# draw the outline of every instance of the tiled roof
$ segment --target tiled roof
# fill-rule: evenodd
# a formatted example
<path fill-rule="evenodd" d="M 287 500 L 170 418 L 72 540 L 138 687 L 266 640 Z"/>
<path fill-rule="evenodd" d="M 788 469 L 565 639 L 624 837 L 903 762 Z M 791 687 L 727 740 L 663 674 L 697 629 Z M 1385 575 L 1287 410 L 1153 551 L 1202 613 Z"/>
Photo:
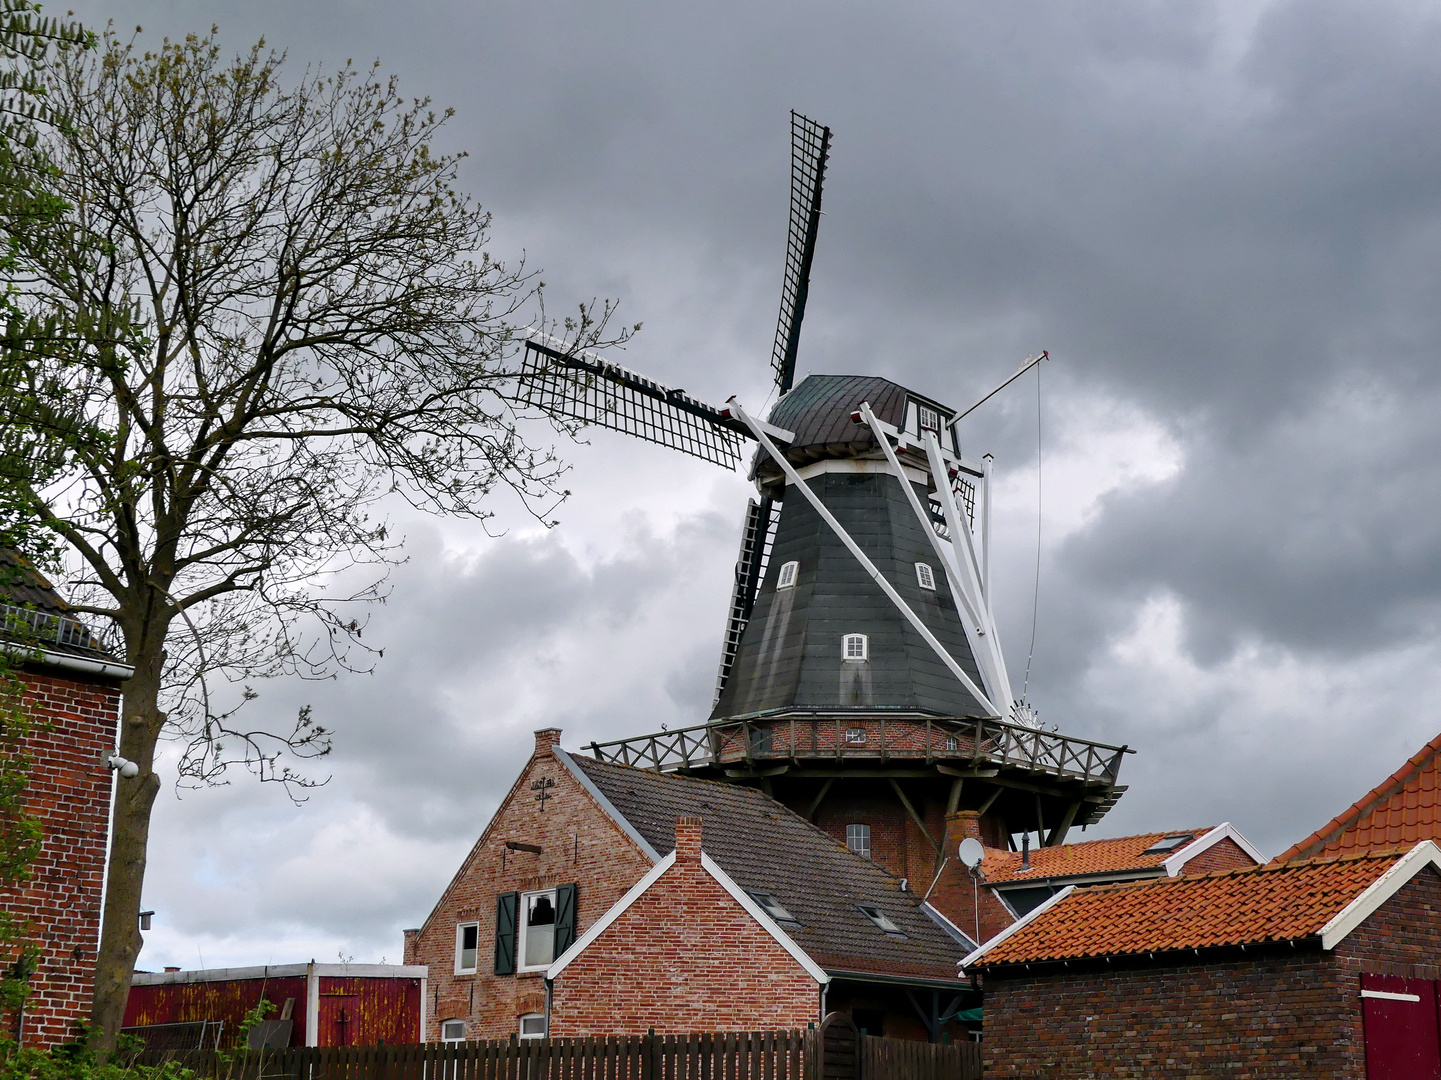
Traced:
<path fill-rule="evenodd" d="M 1437 795 L 1441 782 L 1441 735 L 1438 735 L 1386 780 L 1324 826 L 1277 857 L 1277 864 L 1297 859 L 1352 853 L 1401 845 L 1410 846 L 1422 840 L 1441 840 L 1441 798 Z"/>
<path fill-rule="evenodd" d="M 1076 889 L 977 959 L 977 967 L 1287 941 L 1316 936 L 1328 922 L 1402 857 L 1404 850 L 1267 866 L 1238 871 Z"/>
<path fill-rule="evenodd" d="M 1158 868 L 1185 845 L 1211 831 L 1213 826 L 1191 829 L 1179 829 L 1033 849 L 1030 853 L 1030 870 L 1022 872 L 1022 853 L 987 847 L 981 869 L 985 881 L 992 884 L 1040 880 Z M 1157 853 L 1143 854 L 1166 837 L 1189 836 L 1186 842 Z"/>
<path fill-rule="evenodd" d="M 702 817 L 702 849 L 743 889 L 771 893 L 800 925 L 781 924 L 784 931 L 823 968 L 954 981 L 958 962 L 968 951 L 925 913 L 914 893 L 900 891 L 899 881 L 875 863 L 857 855 L 760 790 L 719 782 L 657 773 L 573 755 L 571 759 L 660 855 L 673 851 L 677 817 Z M 858 909 L 860 904 L 876 906 L 907 935 L 904 939 L 887 936 Z"/>
<path fill-rule="evenodd" d="M 79 619 L 69 614 L 70 608 L 50 583 L 29 561 L 11 549 L 0 547 L 0 637 L 23 641 L 27 649 L 37 646 L 47 652 L 91 659 L 113 659 L 89 627 Z"/>

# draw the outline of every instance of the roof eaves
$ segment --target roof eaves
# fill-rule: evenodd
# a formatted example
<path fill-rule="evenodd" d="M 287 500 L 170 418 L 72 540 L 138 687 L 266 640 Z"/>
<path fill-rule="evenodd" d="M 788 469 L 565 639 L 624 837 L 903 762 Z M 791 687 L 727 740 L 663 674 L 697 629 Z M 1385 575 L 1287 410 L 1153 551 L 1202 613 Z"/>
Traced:
<path fill-rule="evenodd" d="M 1432 841 L 1426 840 L 1418 843 L 1324 925 L 1320 931 L 1321 945 L 1324 950 L 1330 951 L 1406 884 L 1428 865 L 1441 871 L 1441 849 Z"/>
<path fill-rule="evenodd" d="M 968 950 L 973 951 L 981 944 L 965 933 L 942 913 L 926 901 L 922 901 L 919 909 L 959 944 Z"/>

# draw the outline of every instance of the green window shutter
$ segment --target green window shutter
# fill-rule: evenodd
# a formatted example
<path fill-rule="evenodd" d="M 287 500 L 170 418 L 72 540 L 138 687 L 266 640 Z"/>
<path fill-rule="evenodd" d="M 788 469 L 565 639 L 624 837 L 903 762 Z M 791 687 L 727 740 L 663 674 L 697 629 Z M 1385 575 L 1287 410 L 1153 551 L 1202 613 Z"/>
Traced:
<path fill-rule="evenodd" d="M 554 944 L 554 957 L 559 958 L 576 940 L 578 886 L 574 883 L 558 886 L 556 893 L 556 920 Z"/>
<path fill-rule="evenodd" d="M 517 918 L 519 894 L 515 892 L 502 894 L 498 897 L 494 962 L 494 970 L 497 975 L 505 975 L 514 973 L 517 941 Z"/>

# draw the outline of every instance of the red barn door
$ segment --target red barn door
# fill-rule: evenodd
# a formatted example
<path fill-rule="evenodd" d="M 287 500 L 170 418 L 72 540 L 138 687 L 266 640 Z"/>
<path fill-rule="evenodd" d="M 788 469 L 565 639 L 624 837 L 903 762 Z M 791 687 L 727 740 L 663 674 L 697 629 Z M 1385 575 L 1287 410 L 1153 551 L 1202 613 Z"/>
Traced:
<path fill-rule="evenodd" d="M 1436 984 L 1430 981 L 1362 974 L 1361 983 L 1367 1080 L 1441 1080 L 1441 1036 L 1438 1032 Z"/>

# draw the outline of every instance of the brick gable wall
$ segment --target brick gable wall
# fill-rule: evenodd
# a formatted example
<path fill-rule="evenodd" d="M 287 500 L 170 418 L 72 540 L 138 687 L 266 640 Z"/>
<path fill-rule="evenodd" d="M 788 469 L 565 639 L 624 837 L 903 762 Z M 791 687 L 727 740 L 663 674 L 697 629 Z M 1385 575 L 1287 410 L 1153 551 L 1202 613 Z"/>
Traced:
<path fill-rule="evenodd" d="M 770 1030 L 799 1027 L 818 1019 L 819 995 L 815 979 L 703 868 L 699 856 L 699 819 L 681 819 L 692 822 L 690 838 L 678 823 L 678 861 L 561 972 L 553 987 L 551 1033 L 557 1037 L 605 1035 L 642 1032 L 681 1033 L 702 1030 Z"/>
<path fill-rule="evenodd" d="M 26 670 L 21 676 L 34 727 L 26 746 L 33 763 L 25 796 L 26 811 L 39 816 L 44 841 L 29 880 L 0 893 L 0 905 L 27 920 L 30 940 L 40 953 L 23 1024 L 23 1045 L 48 1047 L 71 1039 L 76 1021 L 89 1018 L 99 934 L 112 775 L 102 760 L 114 746 L 121 694 L 114 684 L 48 670 Z M 14 1037 L 18 1017 L 5 1017 L 5 1034 Z M 4 956 L 0 962 L 13 963 L 14 956 Z"/>
<path fill-rule="evenodd" d="M 1230 837 L 1225 837 L 1197 856 L 1187 861 L 1180 871 L 1179 876 L 1195 876 L 1212 872 L 1242 869 L 1257 865 L 1256 861 L 1252 858 Z"/>
<path fill-rule="evenodd" d="M 544 1010 L 543 971 L 495 975 L 493 969 L 497 895 L 574 883 L 578 886 L 576 931 L 579 936 L 653 866 L 649 858 L 616 826 L 552 751 L 561 733 L 551 730 L 537 733 L 537 749 L 422 928 L 406 936 L 404 962 L 429 966 L 426 1040 L 439 1039 L 440 1021 L 465 1018 L 467 1038 L 504 1038 L 518 1032 L 520 1015 Z M 455 975 L 456 926 L 465 922 L 479 923 L 479 956 L 476 974 Z M 554 780 L 544 804 L 536 801 L 532 782 Z M 542 847 L 541 854 L 505 849 L 506 840 Z"/>
<path fill-rule="evenodd" d="M 1441 875 L 1427 867 L 1328 954 L 1313 945 L 1252 948 L 1248 954 L 1229 949 L 1224 960 L 1150 964 L 1118 959 L 1111 967 L 1088 961 L 1064 971 L 992 972 L 985 977 L 986 1076 L 991 1077 L 1191 1077 L 1201 1075 L 1245 1075 L 1258 1078 L 1306 1076 L 1318 1080 L 1363 1080 L 1365 1071 L 1360 989 L 1361 973 L 1441 979 Z"/>

